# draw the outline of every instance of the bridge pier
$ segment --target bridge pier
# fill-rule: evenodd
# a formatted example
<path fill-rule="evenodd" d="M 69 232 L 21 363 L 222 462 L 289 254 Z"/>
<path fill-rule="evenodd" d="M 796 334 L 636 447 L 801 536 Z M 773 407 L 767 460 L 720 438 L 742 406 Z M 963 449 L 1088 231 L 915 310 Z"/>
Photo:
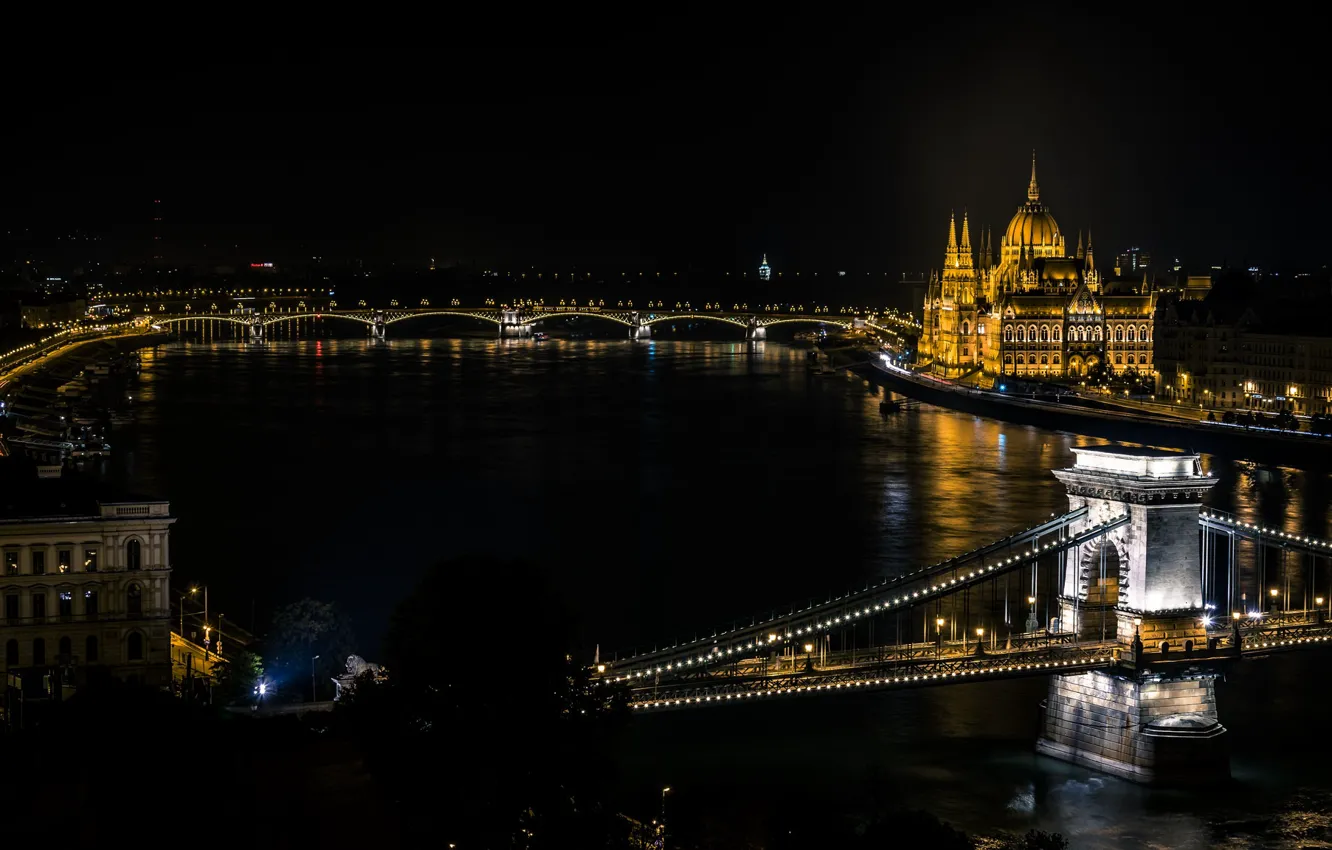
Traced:
<path fill-rule="evenodd" d="M 526 338 L 532 336 L 532 324 L 522 316 L 521 311 L 517 310 L 506 309 L 501 311 L 501 321 L 499 327 L 499 337 L 504 338 Z"/>
<path fill-rule="evenodd" d="M 257 318 L 250 322 L 249 327 L 249 333 L 251 341 L 259 342 L 263 340 L 265 335 L 265 325 Z"/>
<path fill-rule="evenodd" d="M 1205 628 L 1197 529 L 1200 501 L 1217 480 L 1202 473 L 1198 455 L 1110 446 L 1077 448 L 1075 466 L 1053 472 L 1067 488 L 1071 510 L 1087 507 L 1087 515 L 1069 533 L 1127 514 L 1130 522 L 1068 554 L 1061 577 L 1059 630 L 1077 634 L 1080 639 L 1119 642 L 1122 666 L 1115 672 L 1094 671 L 1052 678 L 1038 752 L 1140 782 L 1173 784 L 1227 778 L 1229 767 L 1213 686 L 1222 654 L 1210 651 Z"/>
<path fill-rule="evenodd" d="M 370 327 L 371 333 L 374 338 L 382 340 L 386 338 L 386 319 L 385 314 L 381 311 L 376 311 L 372 316 L 372 323 Z"/>
<path fill-rule="evenodd" d="M 758 318 L 755 316 L 751 316 L 746 327 L 746 340 L 766 340 L 766 328 L 758 324 Z"/>

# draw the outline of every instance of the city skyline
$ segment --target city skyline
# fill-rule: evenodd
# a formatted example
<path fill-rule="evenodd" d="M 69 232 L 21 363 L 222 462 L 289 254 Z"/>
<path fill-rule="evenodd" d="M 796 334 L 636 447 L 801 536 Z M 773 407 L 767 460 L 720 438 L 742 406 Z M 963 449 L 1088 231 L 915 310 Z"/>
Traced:
<path fill-rule="evenodd" d="M 855 33 L 874 24 L 869 12 L 813 22 L 815 31 L 847 49 L 787 50 L 803 22 L 779 16 L 759 22 L 745 40 L 682 48 L 671 26 L 625 50 L 456 50 L 348 53 L 304 47 L 211 52 L 206 60 L 164 47 L 154 57 L 106 66 L 107 85 L 66 93 L 48 79 L 19 94 L 19 105 L 45 128 L 98 127 L 97 131 L 29 135 L 18 140 L 3 208 L 6 227 L 102 236 L 121 261 L 152 256 L 153 200 L 162 200 L 167 264 L 291 261 L 305 256 L 481 266 L 756 269 L 765 252 L 774 270 L 836 268 L 889 272 L 932 268 L 946 240 L 945 216 L 966 211 L 977 228 L 997 228 L 1020 202 L 1031 150 L 1036 149 L 1049 201 L 1067 220 L 1088 223 L 1108 259 L 1132 246 L 1189 265 L 1320 267 L 1328 251 L 1315 189 L 1330 176 L 1312 135 L 1279 131 L 1282 106 L 1269 92 L 1297 99 L 1311 82 L 1298 72 L 1301 48 L 1288 40 L 1279 55 L 1257 38 L 1247 51 L 1190 50 L 1189 32 L 1164 21 L 1136 29 L 1132 10 L 1097 18 L 984 8 L 884 36 L 876 45 Z M 76 71 L 103 67 L 104 54 L 93 48 L 70 59 Z M 154 79 L 154 109 L 140 110 L 139 83 Z M 179 67 L 169 80 L 153 77 L 163 63 Z M 1073 44 L 1066 54 L 1042 45 Z"/>

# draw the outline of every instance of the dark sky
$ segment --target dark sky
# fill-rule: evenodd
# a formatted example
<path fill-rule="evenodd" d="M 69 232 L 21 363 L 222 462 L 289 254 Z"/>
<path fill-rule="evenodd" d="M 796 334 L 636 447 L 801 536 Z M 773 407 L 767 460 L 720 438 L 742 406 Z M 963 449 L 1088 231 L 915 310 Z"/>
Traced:
<path fill-rule="evenodd" d="M 153 197 L 164 198 L 169 249 L 181 261 L 364 256 L 423 263 L 429 256 L 502 267 L 753 268 L 764 250 L 777 268 L 842 268 L 896 273 L 940 264 L 950 209 L 969 208 L 975 223 L 1001 230 L 1025 194 L 1031 149 L 1037 149 L 1042 193 L 1072 244 L 1079 228 L 1091 228 L 1102 259 L 1131 244 L 1197 264 L 1323 265 L 1329 249 L 1326 55 L 1300 20 L 1194 16 L 1168 22 L 1151 6 L 1099 16 L 1031 3 L 963 8 L 914 21 L 884 6 L 701 13 L 694 17 L 593 20 L 531 24 L 521 33 L 434 22 L 419 44 L 402 43 L 402 29 L 371 27 L 349 48 L 327 37 L 207 35 L 175 40 L 61 45 L 59 61 L 36 63 L 21 49 L 8 57 L 13 108 L 27 119 L 11 126 L 3 212 L 9 226 L 98 231 L 131 254 L 142 245 Z"/>

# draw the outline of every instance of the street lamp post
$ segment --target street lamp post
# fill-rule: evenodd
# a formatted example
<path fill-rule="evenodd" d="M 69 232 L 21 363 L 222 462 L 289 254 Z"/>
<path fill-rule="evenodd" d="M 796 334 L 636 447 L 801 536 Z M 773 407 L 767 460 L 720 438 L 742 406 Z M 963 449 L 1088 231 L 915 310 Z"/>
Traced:
<path fill-rule="evenodd" d="M 315 662 L 322 656 L 316 655 L 311 658 L 311 672 L 312 694 L 312 702 L 317 701 L 317 694 L 315 674 Z"/>
<path fill-rule="evenodd" d="M 813 643 L 805 643 L 803 647 L 807 657 L 805 667 L 806 671 L 811 671 L 813 667 L 812 662 L 812 657 Z"/>
<path fill-rule="evenodd" d="M 667 833 L 665 813 L 666 808 L 666 794 L 671 791 L 670 786 L 664 786 L 661 792 L 661 806 L 660 819 L 662 835 L 661 836 L 661 849 L 665 850 L 667 837 Z"/>
<path fill-rule="evenodd" d="M 975 631 L 976 631 L 977 640 L 976 655 L 984 655 L 983 641 L 984 631 L 985 631 L 983 627 L 977 627 Z"/>
<path fill-rule="evenodd" d="M 1036 632 L 1039 628 L 1039 622 L 1037 619 L 1035 606 L 1037 599 L 1033 594 L 1026 597 L 1030 607 L 1026 625 L 1026 632 Z"/>
<path fill-rule="evenodd" d="M 945 622 L 943 618 L 936 618 L 936 663 L 939 659 L 941 654 L 942 636 L 942 629 Z"/>

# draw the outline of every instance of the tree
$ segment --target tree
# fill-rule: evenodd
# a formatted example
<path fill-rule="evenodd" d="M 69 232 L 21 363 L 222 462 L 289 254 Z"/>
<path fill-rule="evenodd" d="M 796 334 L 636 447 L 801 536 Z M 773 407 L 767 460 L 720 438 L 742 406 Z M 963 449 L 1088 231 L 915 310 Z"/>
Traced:
<path fill-rule="evenodd" d="M 384 641 L 387 682 L 359 682 L 352 697 L 342 700 L 334 714 L 334 729 L 359 743 L 369 770 L 403 806 L 409 832 L 465 846 L 510 846 L 518 838 L 524 847 L 605 846 L 609 815 L 595 803 L 614 779 L 609 734 L 628 713 L 622 691 L 591 681 L 589 670 L 568 652 L 569 624 L 544 576 L 523 564 L 466 559 L 437 564 L 396 608 Z M 438 600 L 454 597 L 458 574 L 502 576 L 507 590 L 501 622 L 489 606 L 451 608 L 447 630 L 442 632 Z M 460 645 L 474 636 L 486 645 Z"/>
<path fill-rule="evenodd" d="M 253 695 L 259 681 L 263 680 L 264 670 L 261 656 L 244 649 L 231 652 L 229 656 L 219 661 L 213 668 L 214 680 L 213 699 L 216 704 L 225 705 L 234 702 L 246 700 Z"/>
<path fill-rule="evenodd" d="M 1209 410 L 1207 417 L 1207 422 L 1216 422 L 1217 420 L 1214 412 Z"/>

